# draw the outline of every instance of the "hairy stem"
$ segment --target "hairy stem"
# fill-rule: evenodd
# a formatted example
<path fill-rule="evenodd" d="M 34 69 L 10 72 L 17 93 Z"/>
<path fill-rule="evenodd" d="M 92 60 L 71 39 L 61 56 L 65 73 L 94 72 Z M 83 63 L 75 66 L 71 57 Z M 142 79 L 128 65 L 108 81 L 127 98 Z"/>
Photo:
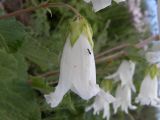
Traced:
<path fill-rule="evenodd" d="M 4 19 L 9 18 L 14 16 L 18 16 L 19 15 L 27 12 L 31 12 L 41 8 L 53 8 L 51 7 L 56 8 L 61 8 L 62 7 L 67 8 L 73 12 L 75 14 L 76 14 L 77 17 L 81 17 L 81 15 L 75 8 L 68 4 L 64 3 L 41 3 L 40 5 L 36 6 L 23 9 L 18 10 L 14 12 L 10 13 L 0 16 L 0 19 Z"/>

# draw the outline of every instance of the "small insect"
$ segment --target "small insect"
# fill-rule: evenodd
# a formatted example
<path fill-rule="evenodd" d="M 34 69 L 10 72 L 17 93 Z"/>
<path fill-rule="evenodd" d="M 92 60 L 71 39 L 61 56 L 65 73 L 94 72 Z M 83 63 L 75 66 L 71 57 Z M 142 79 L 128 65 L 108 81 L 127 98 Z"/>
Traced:
<path fill-rule="evenodd" d="M 89 54 L 91 55 L 91 51 L 88 49 L 87 49 Z"/>

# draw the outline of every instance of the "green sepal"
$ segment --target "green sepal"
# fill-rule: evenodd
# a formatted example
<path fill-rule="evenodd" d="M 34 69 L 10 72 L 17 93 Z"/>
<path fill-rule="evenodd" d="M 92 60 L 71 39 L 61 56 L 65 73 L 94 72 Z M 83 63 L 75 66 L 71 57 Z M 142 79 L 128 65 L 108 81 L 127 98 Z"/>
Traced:
<path fill-rule="evenodd" d="M 94 44 L 92 38 L 93 34 L 92 29 L 88 22 L 87 21 L 84 17 L 80 17 L 82 18 L 76 18 L 76 20 L 70 22 L 70 33 L 69 35 L 72 48 L 82 33 L 84 33 L 88 38 L 88 40 L 92 48 L 93 48 Z"/>
<path fill-rule="evenodd" d="M 113 86 L 112 80 L 102 80 L 101 84 L 100 85 L 103 90 L 107 92 L 108 90 L 110 92 L 112 90 Z"/>
<path fill-rule="evenodd" d="M 77 20 L 71 22 L 70 25 L 70 41 L 72 46 L 73 48 L 73 46 L 76 42 L 81 34 L 83 29 L 83 22 L 82 24 L 81 20 L 77 19 Z"/>
<path fill-rule="evenodd" d="M 84 19 L 84 26 L 85 24 L 84 28 L 84 32 L 88 38 L 90 44 L 92 48 L 94 47 L 94 43 L 92 39 L 93 35 L 93 33 L 92 29 L 90 25 L 87 21 L 87 20 Z"/>
<path fill-rule="evenodd" d="M 44 94 L 48 94 L 48 93 L 52 92 L 52 87 L 49 86 L 43 77 L 35 76 L 30 76 L 30 81 L 29 82 L 32 88 L 39 91 Z"/>
<path fill-rule="evenodd" d="M 153 64 L 150 71 L 150 75 L 153 80 L 154 78 L 158 73 L 158 69 L 155 63 L 154 66 Z"/>
<path fill-rule="evenodd" d="M 149 74 L 152 80 L 153 79 L 154 79 L 157 74 L 158 76 L 158 69 L 156 64 L 152 64 L 154 65 L 149 65 L 146 70 L 146 75 Z"/>

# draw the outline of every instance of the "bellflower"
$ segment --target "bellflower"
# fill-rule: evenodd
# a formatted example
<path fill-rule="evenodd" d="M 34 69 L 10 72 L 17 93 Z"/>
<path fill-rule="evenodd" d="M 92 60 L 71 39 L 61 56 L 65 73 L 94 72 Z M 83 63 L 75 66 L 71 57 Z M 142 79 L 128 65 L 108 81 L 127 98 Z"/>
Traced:
<path fill-rule="evenodd" d="M 136 99 L 136 102 L 141 104 L 142 105 L 150 105 L 156 107 L 160 107 L 159 104 L 160 106 L 160 99 L 158 97 L 158 83 L 157 76 L 153 77 L 155 78 L 150 78 L 152 77 L 148 74 L 147 74 L 144 79 L 141 86 L 139 95 L 138 96 Z"/>
<path fill-rule="evenodd" d="M 102 90 L 97 94 L 97 97 L 96 95 L 95 100 L 93 104 L 86 108 L 86 112 L 90 111 L 88 110 L 94 109 L 94 115 L 99 115 L 100 112 L 103 111 L 103 118 L 107 118 L 105 119 L 109 120 L 110 116 L 110 105 L 109 104 L 115 101 L 114 97 L 107 92 L 107 93 Z"/>
<path fill-rule="evenodd" d="M 146 55 L 146 60 L 151 64 L 156 64 L 160 62 L 160 51 L 156 51 L 152 52 L 147 52 Z"/>
<path fill-rule="evenodd" d="M 70 90 L 77 94 L 78 95 L 85 100 L 87 100 L 91 98 L 97 94 L 100 90 L 98 85 L 96 83 L 96 77 L 95 62 L 93 50 L 93 45 L 92 47 L 91 41 L 92 35 L 89 27 L 85 20 L 81 18 L 82 19 L 78 19 L 72 23 L 74 26 L 71 31 L 73 33 L 70 33 L 66 41 L 63 51 L 60 66 L 60 75 L 58 84 L 54 92 L 50 93 L 49 95 L 45 95 L 45 96 L 47 103 L 51 105 L 51 107 L 56 107 L 62 100 L 64 95 Z M 79 30 L 80 26 L 82 28 Z"/>
<path fill-rule="evenodd" d="M 131 88 L 130 90 L 129 86 L 126 85 L 124 86 L 119 85 L 117 88 L 116 93 L 115 99 L 116 99 L 114 103 L 113 102 L 114 113 L 117 113 L 118 108 L 120 107 L 122 108 L 120 109 L 126 113 L 128 113 L 128 109 L 134 110 L 135 108 L 136 110 L 136 106 L 132 105 L 131 102 Z"/>
<path fill-rule="evenodd" d="M 121 86 L 127 85 L 131 87 L 130 88 L 135 92 L 136 91 L 135 87 L 133 83 L 133 77 L 135 70 L 135 65 L 136 65 L 133 61 L 129 60 L 129 61 L 124 60 L 119 67 L 117 71 L 118 72 L 116 72 L 113 74 L 109 76 L 105 77 L 105 79 L 116 79 L 114 80 L 119 81 L 120 79 L 121 83 Z"/>
<path fill-rule="evenodd" d="M 160 107 L 160 99 L 158 97 L 158 78 L 157 80 L 158 72 L 158 65 L 160 61 L 160 52 L 158 51 L 154 51 L 150 52 L 147 52 L 146 54 L 146 58 L 148 62 L 150 65 L 148 69 L 147 70 L 147 74 L 145 76 L 143 81 L 142 82 L 139 95 L 138 96 L 136 99 L 136 102 L 141 104 L 142 105 L 150 105 L 156 107 Z"/>
<path fill-rule="evenodd" d="M 83 0 L 88 3 L 91 2 L 92 2 L 94 11 L 96 12 L 100 10 L 105 8 L 106 7 L 110 6 L 112 1 L 112 0 Z M 116 3 L 122 2 L 126 0 L 114 0 Z"/>

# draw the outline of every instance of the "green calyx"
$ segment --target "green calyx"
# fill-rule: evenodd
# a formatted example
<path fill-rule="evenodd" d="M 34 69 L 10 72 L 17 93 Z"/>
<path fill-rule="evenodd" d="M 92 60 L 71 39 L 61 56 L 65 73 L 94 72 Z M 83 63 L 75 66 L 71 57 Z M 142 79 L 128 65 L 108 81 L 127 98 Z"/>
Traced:
<path fill-rule="evenodd" d="M 82 18 L 75 18 L 77 19 L 70 22 L 70 36 L 69 34 L 71 44 L 72 46 L 72 48 L 82 33 L 84 33 L 88 38 L 88 40 L 90 44 L 92 47 L 93 49 L 94 44 L 92 38 L 93 34 L 92 29 L 88 22 L 87 21 L 84 17 L 80 17 Z"/>
<path fill-rule="evenodd" d="M 111 91 L 113 87 L 112 82 L 112 80 L 102 80 L 101 84 L 100 85 L 103 90 L 107 92 L 108 90 L 110 92 Z"/>
<path fill-rule="evenodd" d="M 157 76 L 158 75 L 158 71 L 159 71 L 156 65 L 157 64 L 152 64 L 154 65 L 149 65 L 146 71 L 146 74 L 149 74 L 152 79 L 154 79 L 156 75 Z"/>

